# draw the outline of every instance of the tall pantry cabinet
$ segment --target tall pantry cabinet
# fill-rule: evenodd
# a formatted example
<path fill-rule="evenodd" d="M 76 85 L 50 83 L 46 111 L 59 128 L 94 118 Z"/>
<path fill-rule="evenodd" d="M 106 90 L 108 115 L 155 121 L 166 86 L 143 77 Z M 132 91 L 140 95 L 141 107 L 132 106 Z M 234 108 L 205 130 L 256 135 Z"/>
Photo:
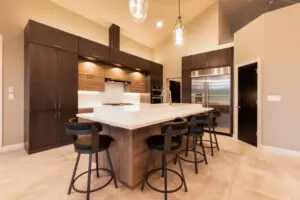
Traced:
<path fill-rule="evenodd" d="M 25 85 L 24 89 L 25 95 L 25 105 L 24 128 L 25 132 L 24 136 L 25 144 L 25 148 L 29 153 L 33 153 L 49 149 L 71 143 L 73 139 L 65 133 L 64 123 L 70 118 L 76 116 L 78 109 L 78 98 L 77 94 L 78 86 L 78 38 L 75 36 L 33 21 L 29 21 L 25 30 Z"/>

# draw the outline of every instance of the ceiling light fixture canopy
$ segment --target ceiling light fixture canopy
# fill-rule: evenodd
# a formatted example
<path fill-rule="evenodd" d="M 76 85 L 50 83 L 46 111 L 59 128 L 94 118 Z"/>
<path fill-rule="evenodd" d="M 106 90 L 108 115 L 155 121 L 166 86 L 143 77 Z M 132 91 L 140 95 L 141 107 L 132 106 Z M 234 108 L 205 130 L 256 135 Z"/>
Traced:
<path fill-rule="evenodd" d="M 148 9 L 148 0 L 129 0 L 129 10 L 132 17 L 135 22 L 144 22 L 147 17 Z"/>
<path fill-rule="evenodd" d="M 182 21 L 181 12 L 181 4 L 180 0 L 178 0 L 179 10 L 179 15 L 178 15 L 176 23 L 173 30 L 174 40 L 176 46 L 182 46 L 184 43 L 184 29 Z"/>

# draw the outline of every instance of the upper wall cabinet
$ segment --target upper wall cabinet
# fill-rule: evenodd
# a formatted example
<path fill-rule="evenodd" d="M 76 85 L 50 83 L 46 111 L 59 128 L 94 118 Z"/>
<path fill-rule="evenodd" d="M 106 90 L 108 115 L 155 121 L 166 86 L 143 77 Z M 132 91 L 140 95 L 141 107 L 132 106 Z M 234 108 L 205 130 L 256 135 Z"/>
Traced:
<path fill-rule="evenodd" d="M 65 32 L 34 21 L 30 20 L 27 25 L 26 29 L 25 30 L 25 44 L 28 44 L 29 42 L 57 48 L 71 52 L 77 53 L 78 51 L 78 37 L 74 35 Z"/>
<path fill-rule="evenodd" d="M 102 65 L 89 62 L 80 62 L 78 66 L 78 90 L 91 91 L 104 91 L 105 85 L 104 87 L 105 78 L 104 76 L 105 66 Z"/>
<path fill-rule="evenodd" d="M 150 72 L 151 80 L 151 85 L 154 86 L 154 85 L 157 86 L 162 86 L 163 84 L 163 66 L 160 64 L 153 62 L 151 62 L 151 68 Z"/>
<path fill-rule="evenodd" d="M 145 93 L 146 90 L 145 85 L 146 85 L 145 80 L 145 75 L 139 72 L 130 72 L 129 75 L 130 81 L 131 83 L 126 87 L 128 87 L 128 91 L 126 92 L 137 93 Z"/>
<path fill-rule="evenodd" d="M 85 57 L 93 58 L 97 60 L 102 61 L 108 62 L 110 59 L 110 51 L 109 47 L 106 46 L 89 40 L 81 38 L 79 38 L 79 55 Z"/>
<path fill-rule="evenodd" d="M 207 67 L 217 67 L 228 66 L 232 66 L 233 62 L 233 48 L 226 48 L 228 49 L 223 49 L 215 51 L 209 52 L 206 55 L 207 63 Z"/>
<path fill-rule="evenodd" d="M 111 62 L 116 65 L 119 65 L 124 66 L 138 70 L 145 71 L 150 71 L 151 65 L 151 61 L 132 55 L 128 53 L 113 49 L 111 49 Z"/>
<path fill-rule="evenodd" d="M 205 68 L 207 64 L 206 61 L 206 55 L 204 54 L 195 54 L 197 55 L 183 57 L 182 63 L 183 69 L 184 70 L 193 70 L 198 69 Z"/>

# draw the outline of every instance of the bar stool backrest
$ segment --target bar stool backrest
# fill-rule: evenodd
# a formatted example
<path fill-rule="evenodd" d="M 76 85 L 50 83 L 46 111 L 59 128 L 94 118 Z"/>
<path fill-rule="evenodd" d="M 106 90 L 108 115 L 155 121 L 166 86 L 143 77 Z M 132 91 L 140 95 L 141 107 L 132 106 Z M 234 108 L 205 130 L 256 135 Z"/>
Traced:
<path fill-rule="evenodd" d="M 206 115 L 203 114 L 199 115 L 194 115 L 189 117 L 189 129 L 190 133 L 204 133 L 204 126 L 210 126 L 212 123 L 212 116 L 210 115 Z"/>
<path fill-rule="evenodd" d="M 182 139 L 182 135 L 188 133 L 188 123 L 187 119 L 181 118 L 176 118 L 174 121 L 165 123 L 162 127 L 161 132 L 165 135 L 164 146 L 164 151 L 167 152 L 171 152 L 172 148 L 172 143 L 174 138 L 176 138 L 180 144 L 181 146 Z"/>
<path fill-rule="evenodd" d="M 100 123 L 98 126 L 98 124 L 85 122 L 83 123 L 79 123 L 77 118 L 71 118 L 73 119 L 69 119 L 67 123 L 65 123 L 66 128 L 66 132 L 67 134 L 72 136 L 73 138 L 73 143 L 75 144 L 79 137 L 82 136 L 86 136 L 90 135 L 92 137 L 92 141 L 98 141 L 99 133 L 99 128 L 103 129 L 101 128 L 103 127 L 99 127 Z M 92 145 L 92 149 L 96 149 L 98 148 L 97 146 L 98 142 L 93 142 Z"/>
<path fill-rule="evenodd" d="M 222 114 L 221 110 L 217 109 L 212 110 L 211 112 L 213 116 L 213 122 L 216 122 L 216 119 L 221 116 L 221 112 Z"/>

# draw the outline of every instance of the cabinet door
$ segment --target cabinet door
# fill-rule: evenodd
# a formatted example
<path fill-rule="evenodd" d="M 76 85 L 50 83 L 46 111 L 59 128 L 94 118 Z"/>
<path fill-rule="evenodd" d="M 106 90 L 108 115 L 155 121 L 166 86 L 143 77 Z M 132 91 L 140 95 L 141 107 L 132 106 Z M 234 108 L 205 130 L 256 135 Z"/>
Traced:
<path fill-rule="evenodd" d="M 79 41 L 79 55 L 83 56 L 84 57 L 90 57 L 100 61 L 109 61 L 110 59 L 110 51 L 109 47 L 86 39 L 80 38 Z"/>
<path fill-rule="evenodd" d="M 60 145 L 64 144 L 68 144 L 72 142 L 73 139 L 72 136 L 68 135 L 66 132 L 66 128 L 64 124 L 71 118 L 75 118 L 77 113 L 78 113 L 77 109 L 66 109 L 58 112 L 58 144 Z"/>
<path fill-rule="evenodd" d="M 72 53 L 64 51 L 59 51 L 58 54 L 59 59 L 58 60 L 58 75 L 59 79 L 58 94 L 58 108 L 59 110 L 64 109 L 76 109 L 78 106 L 78 58 L 77 54 Z"/>
<path fill-rule="evenodd" d="M 207 54 L 207 67 L 217 67 L 228 66 L 232 66 L 233 62 L 233 48 L 226 48 L 228 49 L 223 49 L 215 51 L 209 52 Z"/>
<path fill-rule="evenodd" d="M 30 78 L 29 76 L 30 82 L 30 105 L 29 110 L 34 111 L 40 111 L 53 110 L 57 108 L 57 86 L 58 80 L 57 75 L 58 55 L 55 49 L 50 47 L 47 47 L 35 44 L 30 44 L 28 51 L 28 66 L 27 66 L 30 71 Z"/>
<path fill-rule="evenodd" d="M 139 72 L 133 72 L 129 74 L 130 79 L 131 83 L 129 86 L 129 92 L 134 93 L 145 93 L 145 75 Z"/>
<path fill-rule="evenodd" d="M 30 121 L 30 134 L 29 143 L 30 149 L 29 147 L 29 152 L 34 152 L 40 149 L 49 147 L 54 146 L 57 144 L 57 113 L 54 111 L 34 111 L 29 113 Z"/>
<path fill-rule="evenodd" d="M 150 74 L 151 78 L 151 85 L 162 86 L 163 84 L 163 66 L 160 64 L 152 62 Z"/>
<path fill-rule="evenodd" d="M 78 52 L 78 37 L 74 35 L 68 33 L 48 26 L 34 21 L 29 21 L 28 27 L 28 31 L 26 33 L 26 41 L 53 47 L 64 49 L 64 50 L 76 53 Z"/>
<path fill-rule="evenodd" d="M 191 71 L 189 70 L 183 70 L 182 73 L 182 99 L 183 103 L 191 103 Z"/>
<path fill-rule="evenodd" d="M 105 67 L 104 65 L 87 62 L 80 62 L 78 66 L 78 88 L 79 90 L 88 91 L 104 91 L 105 87 L 105 80 L 104 73 Z"/>

